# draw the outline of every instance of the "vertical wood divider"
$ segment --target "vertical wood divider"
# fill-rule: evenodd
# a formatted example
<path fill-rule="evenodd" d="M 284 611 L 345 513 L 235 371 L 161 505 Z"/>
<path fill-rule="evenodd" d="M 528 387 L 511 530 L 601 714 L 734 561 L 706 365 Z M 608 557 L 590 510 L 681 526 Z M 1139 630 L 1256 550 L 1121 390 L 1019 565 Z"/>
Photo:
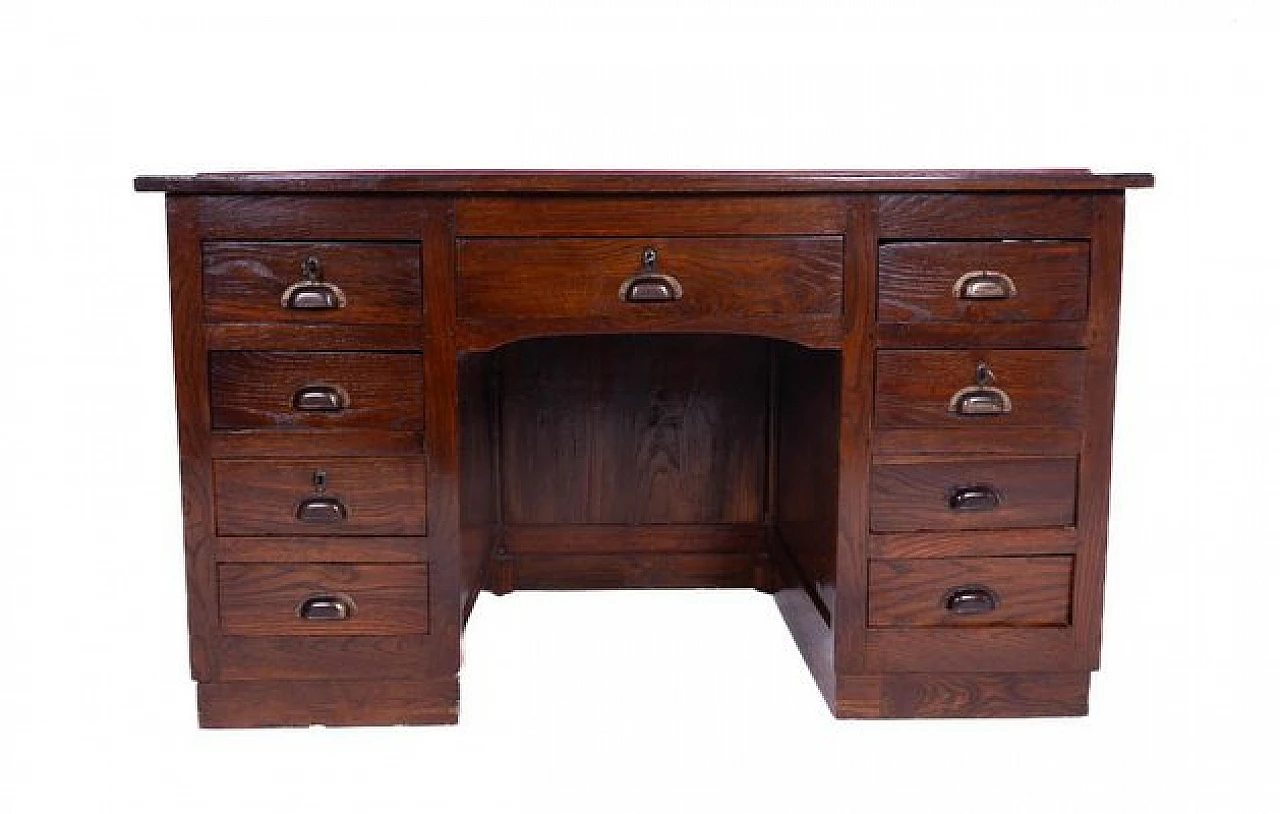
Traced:
<path fill-rule="evenodd" d="M 839 502 L 837 544 L 837 596 L 833 617 L 835 640 L 836 694 L 838 698 L 841 676 L 862 673 L 865 667 L 867 595 L 868 507 L 871 426 L 874 389 L 874 328 L 878 198 L 873 195 L 849 196 L 845 238 L 845 335 L 842 348 L 839 444 Z"/>
<path fill-rule="evenodd" d="M 1119 324 L 1124 208 L 1123 192 L 1095 195 L 1090 253 L 1089 315 L 1087 329 L 1088 357 L 1085 378 L 1085 414 L 1078 475 L 1079 481 L 1077 515 L 1079 546 L 1076 553 L 1072 615 L 1075 638 L 1076 667 L 1087 670 L 1099 669 L 1105 561 L 1107 543 L 1114 400 Z"/>
<path fill-rule="evenodd" d="M 424 200 L 421 233 L 424 322 L 424 451 L 427 457 L 427 480 L 428 532 L 424 556 L 430 564 L 430 593 L 432 624 L 429 646 L 433 653 L 432 663 L 441 673 L 457 673 L 460 666 L 460 639 L 462 622 L 460 544 L 460 496 L 458 417 L 458 369 L 455 339 L 456 309 L 453 254 L 453 207 L 447 199 L 428 198 Z"/>
<path fill-rule="evenodd" d="M 209 682 L 217 679 L 218 606 L 213 483 L 211 458 L 208 359 L 204 330 L 199 198 L 187 195 L 167 195 L 166 202 L 174 363 L 178 425 L 179 464 L 182 487 L 185 561 L 188 603 L 188 620 L 191 674 L 196 681 Z"/>

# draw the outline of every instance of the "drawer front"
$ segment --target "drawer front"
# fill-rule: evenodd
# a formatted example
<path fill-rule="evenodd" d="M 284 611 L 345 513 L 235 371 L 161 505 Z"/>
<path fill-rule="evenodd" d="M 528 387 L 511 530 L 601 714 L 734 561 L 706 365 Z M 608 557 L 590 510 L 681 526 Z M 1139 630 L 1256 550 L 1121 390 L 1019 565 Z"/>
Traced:
<path fill-rule="evenodd" d="M 366 458 L 305 461 L 223 460 L 214 461 L 215 495 L 218 534 L 233 536 L 274 535 L 320 536 L 339 535 L 426 535 L 426 483 L 424 463 L 418 458 Z"/>
<path fill-rule="evenodd" d="M 415 353 L 296 353 L 226 351 L 210 353 L 210 394 L 213 429 L 318 429 L 361 428 L 395 430 L 417 430 L 423 427 L 423 370 L 421 356 Z"/>
<path fill-rule="evenodd" d="M 1077 469 L 1075 458 L 1051 458 L 999 459 L 985 458 L 899 463 L 873 463 L 871 476 L 870 523 L 874 532 L 1053 527 L 1069 526 L 1075 523 Z"/>
<path fill-rule="evenodd" d="M 1015 350 L 937 351 L 888 350 L 877 353 L 875 423 L 878 428 L 919 428 L 1007 426 L 1073 428 L 1080 425 L 1085 353 L 1073 350 Z"/>
<path fill-rule="evenodd" d="M 1069 623 L 1073 556 L 1045 556 L 1039 557 L 964 558 L 914 560 L 872 560 L 869 570 L 869 622 L 872 627 L 976 627 L 1061 626 Z"/>
<path fill-rule="evenodd" d="M 1079 321 L 1085 318 L 1087 307 L 1089 247 L 1084 241 L 1027 241 L 985 242 L 912 242 L 884 244 L 880 247 L 878 273 L 878 322 L 885 323 L 948 322 L 970 323 Z"/>
<path fill-rule="evenodd" d="M 291 564 L 221 564 L 218 569 L 220 619 L 224 632 L 234 635 L 260 636 L 281 635 L 322 636 L 355 636 L 387 634 L 424 634 L 429 631 L 427 566 L 423 564 L 383 565 Z"/>
<path fill-rule="evenodd" d="M 596 320 L 604 318 L 641 323 L 655 317 L 778 317 L 790 315 L 824 315 L 837 319 L 842 309 L 843 239 L 832 237 L 791 237 L 580 239 L 467 239 L 459 242 L 458 317 L 480 319 L 563 318 Z"/>
<path fill-rule="evenodd" d="M 361 324 L 413 324 L 422 322 L 420 249 L 417 243 L 372 242 L 236 242 L 218 241 L 205 243 L 203 250 L 205 317 L 208 322 L 295 322 Z"/>

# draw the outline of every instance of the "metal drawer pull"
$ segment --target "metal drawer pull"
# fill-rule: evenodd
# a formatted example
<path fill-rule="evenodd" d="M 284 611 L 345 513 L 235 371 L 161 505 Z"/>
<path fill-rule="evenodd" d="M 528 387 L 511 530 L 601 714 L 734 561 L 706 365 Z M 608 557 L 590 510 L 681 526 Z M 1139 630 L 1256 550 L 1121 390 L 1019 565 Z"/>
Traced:
<path fill-rule="evenodd" d="M 345 307 L 347 301 L 344 292 L 334 284 L 324 282 L 319 259 L 315 257 L 308 257 L 302 263 L 302 280 L 287 287 L 281 297 L 281 305 L 287 309 L 300 310 L 331 310 Z"/>
<path fill-rule="evenodd" d="M 986 362 L 979 362 L 976 369 L 976 384 L 962 388 L 951 397 L 949 404 L 949 411 L 962 416 L 988 416 L 1009 414 L 1013 409 L 1012 400 L 1004 390 L 994 386 L 995 375 Z"/>
<path fill-rule="evenodd" d="M 950 613 L 960 616 L 966 616 L 984 614 L 994 611 L 999 605 L 998 597 L 992 590 L 984 586 L 967 586 L 950 589 L 944 599 L 944 606 Z"/>
<path fill-rule="evenodd" d="M 1012 279 L 1006 274 L 994 271 L 983 270 L 966 273 L 956 280 L 952 290 L 955 298 L 969 300 L 1000 300 L 1009 299 L 1017 295 L 1017 289 Z"/>
<path fill-rule="evenodd" d="M 321 523 L 328 524 L 344 522 L 348 516 L 347 510 L 344 504 L 336 498 L 330 497 L 313 497 L 302 500 L 298 505 L 296 512 L 296 516 L 299 521 L 310 523 Z"/>
<path fill-rule="evenodd" d="M 300 618 L 310 621 L 342 621 L 354 616 L 355 606 L 350 598 L 336 595 L 321 595 L 308 598 L 300 604 L 297 611 Z"/>
<path fill-rule="evenodd" d="M 949 506 L 951 510 L 961 512 L 980 512 L 993 511 L 1001 505 L 1001 496 L 995 489 L 987 486 L 971 486 L 969 487 L 959 487 L 953 490 L 949 499 Z"/>
<path fill-rule="evenodd" d="M 314 385 L 301 388 L 295 392 L 292 401 L 293 408 L 298 411 L 307 412 L 339 412 L 346 408 L 347 402 L 344 393 L 335 387 L 327 385 Z"/>
<path fill-rule="evenodd" d="M 646 248 L 642 254 L 642 271 L 626 279 L 619 288 L 619 298 L 625 303 L 652 303 L 677 301 L 683 297 L 683 286 L 674 276 L 659 273 L 657 269 L 657 251 L 652 248 Z"/>

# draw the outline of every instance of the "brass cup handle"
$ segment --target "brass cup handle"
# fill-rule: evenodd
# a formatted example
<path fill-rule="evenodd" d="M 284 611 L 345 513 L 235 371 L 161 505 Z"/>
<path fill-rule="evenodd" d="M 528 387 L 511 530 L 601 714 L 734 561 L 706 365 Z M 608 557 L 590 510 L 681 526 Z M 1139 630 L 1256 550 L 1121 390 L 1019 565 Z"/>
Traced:
<path fill-rule="evenodd" d="M 967 300 L 1002 300 L 1011 298 L 1017 295 L 1016 285 L 1008 275 L 1000 272 L 983 270 L 966 273 L 955 281 L 952 291 L 955 298 Z"/>
<path fill-rule="evenodd" d="M 339 388 L 328 385 L 309 385 L 301 388 L 296 391 L 292 399 L 292 405 L 294 410 L 302 412 L 323 412 L 328 413 L 339 412 L 347 408 L 347 399 L 345 395 Z"/>
<path fill-rule="evenodd" d="M 654 303 L 679 301 L 683 296 L 683 287 L 676 278 L 666 274 L 643 272 L 626 279 L 619 288 L 619 299 L 627 303 Z"/>
<path fill-rule="evenodd" d="M 297 507 L 295 516 L 299 521 L 309 523 L 331 524 L 345 522 L 348 516 L 347 508 L 338 498 L 325 496 L 308 497 L 300 501 Z"/>
<path fill-rule="evenodd" d="M 980 512 L 993 511 L 1001 505 L 1001 496 L 994 488 L 986 486 L 970 486 L 966 487 L 959 487 L 951 491 L 948 503 L 950 510 L 960 512 Z"/>
<path fill-rule="evenodd" d="M 999 388 L 990 386 L 970 386 L 957 391 L 952 397 L 949 404 L 949 411 L 962 416 L 995 416 L 1009 414 L 1013 408 L 1012 401 L 1006 392 Z"/>
<path fill-rule="evenodd" d="M 943 600 L 943 605 L 948 612 L 958 616 L 968 616 L 984 614 L 994 611 L 999 606 L 999 599 L 995 592 L 985 586 L 964 586 L 954 588 L 948 591 Z"/>
<path fill-rule="evenodd" d="M 333 284 L 321 281 L 300 281 L 289 286 L 281 296 L 281 307 L 293 310 L 336 310 L 346 306 L 346 297 L 340 288 Z"/>
<path fill-rule="evenodd" d="M 332 622 L 341 621 L 351 618 L 355 612 L 354 602 L 348 597 L 339 595 L 319 595 L 305 599 L 298 607 L 297 612 L 299 617 L 305 620 L 311 621 Z"/>

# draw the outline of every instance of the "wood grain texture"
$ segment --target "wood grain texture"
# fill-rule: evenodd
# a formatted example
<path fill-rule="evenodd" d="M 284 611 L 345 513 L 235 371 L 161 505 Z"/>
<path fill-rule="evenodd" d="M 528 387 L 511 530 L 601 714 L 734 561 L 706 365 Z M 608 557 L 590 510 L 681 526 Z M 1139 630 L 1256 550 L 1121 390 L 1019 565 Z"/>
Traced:
<path fill-rule="evenodd" d="M 915 673 L 842 677 L 835 713 L 838 718 L 978 718 L 1082 716 L 1088 713 L 1089 674 L 1080 672 L 1062 673 Z"/>
<path fill-rule="evenodd" d="M 775 372 L 775 440 L 773 445 L 775 488 L 774 524 L 778 543 L 789 550 L 799 577 L 818 597 L 828 617 L 836 604 L 837 536 L 839 510 L 839 468 L 840 354 L 833 352 L 814 352 L 788 345 L 773 348 Z"/>
<path fill-rule="evenodd" d="M 747 196 L 649 197 L 552 196 L 540 197 L 478 196 L 461 198 L 457 201 L 458 235 L 469 237 L 617 237 L 757 235 L 804 235 L 839 234 L 843 229 L 843 204 L 838 196 Z"/>
<path fill-rule="evenodd" d="M 768 372 L 766 345 L 760 340 L 719 337 L 586 337 L 517 343 L 504 349 L 501 355 L 503 516 L 507 524 L 560 523 L 608 524 L 757 522 L 763 520 Z"/>
<path fill-rule="evenodd" d="M 198 685 L 199 726 L 207 728 L 302 726 L 317 724 L 332 726 L 384 726 L 410 724 L 453 724 L 458 720 L 458 680 L 455 676 L 427 681 L 344 681 L 238 682 Z"/>
<path fill-rule="evenodd" d="M 481 193 L 524 194 L 566 193 L 650 194 L 655 193 L 766 193 L 820 191 L 855 193 L 895 190 L 923 190 L 939 192 L 966 190 L 1051 189 L 1101 190 L 1153 186 L 1153 176 L 1144 173 L 1098 174 L 1079 168 L 1007 170 L 709 170 L 412 170 L 227 172 L 179 176 L 140 176 L 133 182 L 137 191 L 164 191 L 174 193 L 370 193 L 405 192 L 458 194 Z"/>
<path fill-rule="evenodd" d="M 636 239 L 467 239 L 458 244 L 458 312 L 463 319 L 575 318 L 593 320 L 607 317 L 642 328 L 650 318 L 716 316 L 742 318 L 760 315 L 819 314 L 840 315 L 842 291 L 841 268 L 842 240 L 838 237 L 646 238 Z M 678 279 L 684 294 L 673 302 L 639 303 L 621 301 L 619 291 L 626 281 L 646 269 L 640 259 L 647 248 L 658 252 L 654 271 Z"/>
<path fill-rule="evenodd" d="M 1081 348 L 1085 346 L 1086 323 L 1077 321 L 1064 322 L 1030 322 L 983 323 L 980 334 L 976 336 L 973 326 L 965 323 L 922 322 L 900 323 L 880 323 L 876 330 L 876 345 L 880 348 L 969 348 L 979 344 L 985 348 Z"/>
<path fill-rule="evenodd" d="M 870 536 L 869 557 L 885 559 L 914 559 L 938 557 L 999 556 L 1074 553 L 1078 545 L 1078 530 L 1073 528 L 1041 528 L 1037 529 L 1003 529 L 878 533 Z"/>
<path fill-rule="evenodd" d="M 420 325 L 374 325 L 275 323 L 213 323 L 205 326 L 206 343 L 211 350 L 349 351 L 354 350 L 395 351 L 415 351 L 423 348 L 423 332 Z"/>
<path fill-rule="evenodd" d="M 422 430 L 424 422 L 422 361 L 418 353 L 296 353 L 233 351 L 217 351 L 210 354 L 210 382 L 213 426 L 214 430 L 266 428 L 279 429 L 381 429 L 393 431 Z M 306 387 L 330 387 L 344 396 L 342 408 L 334 412 L 309 412 L 295 408 L 294 395 Z"/>
<path fill-rule="evenodd" d="M 762 524 L 739 523 L 730 524 L 595 525 L 579 524 L 544 525 L 525 525 L 507 524 L 503 531 L 503 543 L 508 553 L 515 555 L 621 554 L 756 553 L 764 550 L 768 528 Z"/>
<path fill-rule="evenodd" d="M 874 628 L 867 631 L 866 673 L 933 672 L 1053 672 L 1074 670 L 1075 656 L 1074 633 L 1071 627 L 952 627 Z"/>
<path fill-rule="evenodd" d="M 870 524 L 874 532 L 1049 527 L 1074 525 L 1076 510 L 1076 458 L 997 458 L 985 456 L 977 458 L 945 458 L 873 463 L 871 478 Z M 981 488 L 998 495 L 999 505 L 987 511 L 961 511 L 952 507 L 951 500 L 956 489 Z"/>
<path fill-rule="evenodd" d="M 837 601 L 832 615 L 835 634 L 836 675 L 862 673 L 867 664 L 867 574 L 868 524 L 872 425 L 877 357 L 874 350 L 875 306 L 874 286 L 879 227 L 879 198 L 867 195 L 850 198 L 846 224 L 846 323 L 848 327 L 841 355 L 839 434 L 839 472 L 837 550 Z"/>
<path fill-rule="evenodd" d="M 218 567 L 220 595 L 219 609 L 223 631 L 236 635 L 271 635 L 342 636 L 388 634 L 425 634 L 429 632 L 428 595 L 428 568 L 426 564 L 373 565 L 369 564 L 254 564 L 226 563 Z M 298 608 L 304 601 L 319 596 L 338 596 L 349 599 L 353 610 L 348 618 L 338 621 L 301 619 Z"/>
<path fill-rule="evenodd" d="M 999 350 L 985 349 L 940 351 L 886 350 L 877 352 L 875 395 L 875 421 L 878 428 L 1005 427 L 1079 427 L 1082 415 L 1082 391 L 1086 362 L 1084 353 L 1071 350 Z M 1000 415 L 964 416 L 950 411 L 951 399 L 960 389 L 975 385 L 978 364 L 986 362 L 995 376 L 995 385 L 1007 393 L 1013 403 L 1011 412 Z"/>
<path fill-rule="evenodd" d="M 298 455 L 334 457 L 354 457 L 421 456 L 424 444 L 424 433 L 420 431 L 407 431 L 286 428 L 280 429 L 214 430 L 210 442 L 214 458 L 277 458 Z"/>
<path fill-rule="evenodd" d="M 1100 665 L 1105 560 L 1108 537 L 1112 438 L 1119 325 L 1124 208 L 1123 196 L 1107 195 L 1096 198 L 1091 261 L 1094 270 L 1090 294 L 1089 354 L 1084 384 L 1085 419 L 1080 458 L 1080 477 L 1082 488 L 1078 510 L 1078 521 L 1081 543 L 1077 558 L 1073 614 L 1076 636 L 1077 667 L 1094 671 Z"/>
<path fill-rule="evenodd" d="M 491 355 L 463 354 L 458 361 L 459 499 L 459 523 L 460 600 L 465 618 L 485 583 L 491 556 L 499 538 L 500 524 L 497 458 L 498 444 L 496 373 Z"/>
<path fill-rule="evenodd" d="M 196 197 L 200 230 L 204 240 L 253 241 L 416 241 L 421 239 L 423 211 L 434 205 L 431 199 L 419 196 L 303 195 L 219 195 Z"/>
<path fill-rule="evenodd" d="M 306 563 L 310 562 L 333 563 L 376 563 L 423 562 L 427 544 L 424 538 L 407 536 L 391 537 L 382 536 L 366 537 L 327 537 L 307 536 L 291 537 L 266 536 L 262 537 L 216 537 L 215 554 L 218 562 L 269 563 Z"/>
<path fill-rule="evenodd" d="M 525 555 L 513 556 L 509 559 L 514 572 L 514 588 L 520 590 L 582 590 L 672 588 L 751 588 L 756 586 L 757 555 L 749 553 L 710 553 Z"/>
<path fill-rule="evenodd" d="M 219 640 L 219 682 L 337 680 L 425 681 L 424 677 L 438 672 L 437 655 L 431 646 L 437 637 L 417 635 L 327 635 L 323 636 L 303 635 L 253 635 L 249 636 L 222 636 Z"/>
<path fill-rule="evenodd" d="M 929 456 L 951 453 L 974 455 L 1018 455 L 1056 457 L 1074 456 L 1079 450 L 1081 432 L 1079 428 L 962 426 L 951 425 L 938 428 L 878 428 L 872 436 L 872 452 L 877 459 Z"/>
<path fill-rule="evenodd" d="M 197 205 L 195 199 L 170 197 L 166 201 L 174 370 L 182 508 L 190 666 L 193 679 L 207 682 L 218 672 L 217 651 L 218 624 L 216 567 L 213 555 L 215 516 L 209 438 L 210 424 L 207 353 L 202 332 L 203 308 L 200 286 L 200 240 Z"/>
<path fill-rule="evenodd" d="M 877 318 L 880 323 L 944 322 L 977 324 L 1011 322 L 1042 322 L 1083 321 L 1087 311 L 1089 244 L 1085 241 L 1020 241 L 936 242 L 885 243 L 879 249 Z M 1014 285 L 1014 295 L 1006 299 L 976 300 L 957 297 L 953 288 L 965 274 L 981 271 L 1007 275 Z"/>
<path fill-rule="evenodd" d="M 257 241 L 253 242 L 211 241 L 203 246 L 205 318 L 212 322 L 252 323 L 259 322 L 363 324 L 419 324 L 421 320 L 421 283 L 419 247 L 414 243 Z M 345 297 L 345 307 L 329 310 L 296 310 L 284 307 L 281 300 L 288 287 L 303 280 L 302 265 L 309 259 L 318 260 L 323 281 L 339 288 Z"/>
<path fill-rule="evenodd" d="M 1073 558 L 1068 556 L 957 558 L 906 560 L 872 560 L 869 565 L 869 624 L 873 627 L 971 627 L 1067 625 L 1069 618 Z M 948 610 L 945 602 L 954 589 L 977 585 L 992 592 L 998 600 L 997 606 L 988 613 L 959 615 Z"/>
<path fill-rule="evenodd" d="M 421 536 L 426 533 L 426 479 L 422 460 L 410 458 L 339 458 L 322 460 L 218 460 L 215 465 L 218 534 L 235 536 L 287 535 L 291 536 L 372 535 L 398 535 Z M 318 470 L 327 473 L 326 495 L 340 500 L 347 509 L 347 520 L 338 524 L 301 522 L 295 514 L 300 501 L 316 496 L 312 478 Z"/>
<path fill-rule="evenodd" d="M 879 230 L 882 239 L 1047 239 L 1086 238 L 1091 234 L 1092 199 L 1089 195 L 1065 194 L 1007 193 L 1003 194 L 903 195 L 881 195 L 879 203 Z"/>

